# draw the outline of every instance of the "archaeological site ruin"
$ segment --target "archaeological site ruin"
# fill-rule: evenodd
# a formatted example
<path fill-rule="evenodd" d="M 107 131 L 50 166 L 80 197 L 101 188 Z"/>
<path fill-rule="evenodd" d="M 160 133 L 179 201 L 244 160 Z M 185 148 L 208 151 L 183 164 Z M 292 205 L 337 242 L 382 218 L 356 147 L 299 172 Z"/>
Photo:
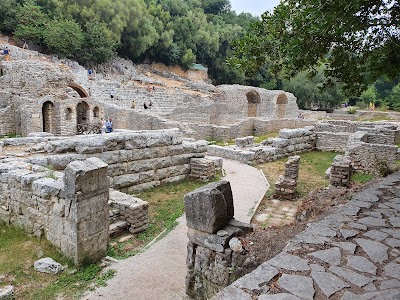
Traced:
<path fill-rule="evenodd" d="M 197 80 L 195 75 L 184 77 L 147 65 L 135 66 L 131 62 L 119 58 L 105 65 L 97 66 L 95 78 L 88 78 L 86 69 L 75 62 L 41 54 L 37 52 L 11 46 L 12 60 L 0 62 L 0 136 L 7 136 L 0 140 L 0 221 L 22 227 L 26 232 L 48 240 L 77 263 L 90 259 L 98 260 L 105 256 L 110 237 L 124 231 L 135 233 L 143 231 L 148 226 L 148 203 L 132 195 L 132 193 L 191 177 L 206 182 L 223 169 L 222 158 L 233 160 L 250 165 L 287 158 L 286 169 L 279 182 L 275 183 L 278 198 L 293 199 L 299 167 L 299 154 L 314 150 L 339 152 L 330 169 L 330 185 L 347 187 L 351 172 L 378 173 L 383 164 L 391 169 L 399 159 L 400 126 L 393 122 L 359 122 L 339 113 L 303 112 L 304 118 L 298 118 L 299 112 L 295 95 L 281 90 L 268 90 L 249 86 L 231 85 L 212 86 L 206 79 Z M 233 282 L 228 269 L 237 269 L 236 277 L 247 274 L 246 264 L 252 265 L 241 247 L 238 237 L 252 230 L 252 226 L 234 219 L 234 202 L 229 181 L 219 181 L 187 194 L 184 198 L 189 239 L 187 263 L 186 291 L 188 295 L 201 298 L 211 297 Z M 101 133 L 101 122 L 111 117 L 113 124 L 113 133 Z M 253 137 L 280 131 L 277 137 L 256 142 Z"/>

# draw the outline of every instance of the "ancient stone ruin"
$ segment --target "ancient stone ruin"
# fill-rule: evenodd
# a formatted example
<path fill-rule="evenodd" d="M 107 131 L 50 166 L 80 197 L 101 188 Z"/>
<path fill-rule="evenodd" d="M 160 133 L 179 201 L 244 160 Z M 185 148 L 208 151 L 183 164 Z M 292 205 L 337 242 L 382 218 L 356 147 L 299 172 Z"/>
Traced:
<path fill-rule="evenodd" d="M 285 168 L 284 175 L 280 175 L 278 179 L 275 183 L 275 191 L 273 197 L 279 199 L 287 200 L 291 200 L 295 199 L 296 195 L 297 179 L 298 179 L 299 169 L 300 156 L 291 156 L 285 164 Z"/>
<path fill-rule="evenodd" d="M 188 245 L 186 287 L 186 294 L 196 299 L 208 299 L 225 287 L 241 276 L 247 273 L 255 267 L 246 254 L 246 250 L 241 243 L 240 237 L 253 230 L 251 225 L 234 220 L 234 210 L 232 193 L 229 181 L 219 181 L 221 182 L 212 183 L 186 194 L 184 198 L 189 241 Z"/>
<path fill-rule="evenodd" d="M 330 168 L 329 184 L 332 186 L 339 186 L 348 187 L 350 182 L 351 168 L 351 157 L 342 155 L 337 155 L 334 159 L 334 160 Z"/>

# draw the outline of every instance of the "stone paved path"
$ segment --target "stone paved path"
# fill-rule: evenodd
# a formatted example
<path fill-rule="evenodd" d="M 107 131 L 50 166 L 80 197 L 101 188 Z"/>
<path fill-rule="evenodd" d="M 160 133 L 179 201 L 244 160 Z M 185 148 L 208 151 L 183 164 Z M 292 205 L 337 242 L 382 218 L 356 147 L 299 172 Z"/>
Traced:
<path fill-rule="evenodd" d="M 384 179 L 381 183 L 354 196 L 351 201 L 334 211 L 326 218 L 318 222 L 310 223 L 306 230 L 296 236 L 285 248 L 282 252 L 270 260 L 264 263 L 251 273 L 244 276 L 215 296 L 211 300 L 252 300 L 285 299 L 289 300 L 304 299 L 338 299 L 342 300 L 373 299 L 400 299 L 400 171 Z"/>
<path fill-rule="evenodd" d="M 188 239 L 185 217 L 178 218 L 179 225 L 165 237 L 156 243 L 144 252 L 140 254 L 114 264 L 110 268 L 116 270 L 116 275 L 111 280 L 107 282 L 108 286 L 99 288 L 81 298 L 87 300 L 102 299 L 107 300 L 111 299 L 116 300 L 157 300 L 161 299 L 166 300 L 172 300 L 185 299 L 185 286 L 187 245 Z M 263 197 L 267 188 L 267 183 L 259 170 L 243 164 L 233 161 L 224 160 L 223 167 L 227 175 L 224 179 L 229 180 L 231 184 L 235 208 L 235 218 L 244 222 L 249 222 L 252 215 L 248 213 Z"/>

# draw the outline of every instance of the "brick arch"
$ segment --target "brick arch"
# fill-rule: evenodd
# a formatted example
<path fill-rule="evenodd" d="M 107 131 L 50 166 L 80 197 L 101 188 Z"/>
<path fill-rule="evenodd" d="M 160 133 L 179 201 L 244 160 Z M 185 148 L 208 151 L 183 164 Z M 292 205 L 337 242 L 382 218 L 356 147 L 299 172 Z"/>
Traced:
<path fill-rule="evenodd" d="M 248 109 L 247 116 L 250 117 L 257 117 L 257 114 L 258 104 L 261 103 L 261 99 L 259 94 L 255 91 L 254 90 L 246 93 L 246 96 L 248 104 Z"/>
<path fill-rule="evenodd" d="M 76 91 L 82 99 L 83 98 L 88 98 L 89 96 L 89 94 L 79 85 L 74 83 L 70 83 L 69 86 L 70 87 Z"/>

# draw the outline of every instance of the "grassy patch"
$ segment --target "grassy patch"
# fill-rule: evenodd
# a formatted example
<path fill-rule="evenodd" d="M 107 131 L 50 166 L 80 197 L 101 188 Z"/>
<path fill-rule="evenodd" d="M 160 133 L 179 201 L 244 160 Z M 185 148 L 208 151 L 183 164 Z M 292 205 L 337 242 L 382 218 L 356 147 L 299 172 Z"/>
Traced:
<path fill-rule="evenodd" d="M 263 135 L 255 136 L 255 143 L 259 143 L 270 138 L 273 138 L 278 137 L 279 133 L 279 131 L 273 131 L 275 132 L 270 132 Z"/>
<path fill-rule="evenodd" d="M 301 154 L 298 183 L 297 188 L 297 192 L 300 198 L 304 196 L 314 189 L 328 185 L 328 181 L 325 177 L 325 172 L 333 162 L 333 158 L 339 153 L 331 152 L 324 152 L 314 151 Z M 284 174 L 285 163 L 288 158 L 284 158 L 276 161 L 259 165 L 258 167 L 262 169 L 271 186 L 266 195 L 268 197 L 274 193 L 274 184 L 280 175 Z"/>
<path fill-rule="evenodd" d="M 374 178 L 374 175 L 370 174 L 355 173 L 351 175 L 351 180 L 356 183 L 363 184 L 368 182 Z"/>
<path fill-rule="evenodd" d="M 368 116 L 362 116 L 357 119 L 357 121 L 366 121 L 371 122 L 386 121 L 391 120 L 393 119 L 389 116 L 391 115 L 380 113 L 376 113 L 372 116 L 374 117 Z"/>
<path fill-rule="evenodd" d="M 0 282 L 0 286 L 9 284 L 15 286 L 15 293 L 16 299 L 32 300 L 41 299 L 41 300 L 54 299 L 59 295 L 65 295 L 65 299 L 78 299 L 91 285 L 104 285 L 106 280 L 110 278 L 113 274 L 109 272 L 101 275 L 101 267 L 95 264 L 92 264 L 75 270 L 72 261 L 66 258 L 53 246 L 48 241 L 30 236 L 24 233 L 21 229 L 0 223 L 0 274 L 5 275 L 5 279 Z M 56 275 L 40 273 L 34 270 L 33 262 L 43 257 L 49 257 L 68 267 L 61 273 Z"/>
<path fill-rule="evenodd" d="M 183 199 L 185 194 L 206 184 L 205 183 L 191 180 L 187 180 L 179 183 L 171 183 L 133 195 L 148 202 L 149 202 L 149 226 L 144 232 L 137 234 L 131 239 L 120 243 L 118 237 L 112 240 L 107 254 L 116 258 L 125 258 L 136 254 L 142 250 L 144 246 L 160 235 L 162 236 L 170 231 L 177 224 L 175 220 L 184 213 L 184 206 Z M 216 180 L 220 179 L 218 175 L 215 179 Z"/>

